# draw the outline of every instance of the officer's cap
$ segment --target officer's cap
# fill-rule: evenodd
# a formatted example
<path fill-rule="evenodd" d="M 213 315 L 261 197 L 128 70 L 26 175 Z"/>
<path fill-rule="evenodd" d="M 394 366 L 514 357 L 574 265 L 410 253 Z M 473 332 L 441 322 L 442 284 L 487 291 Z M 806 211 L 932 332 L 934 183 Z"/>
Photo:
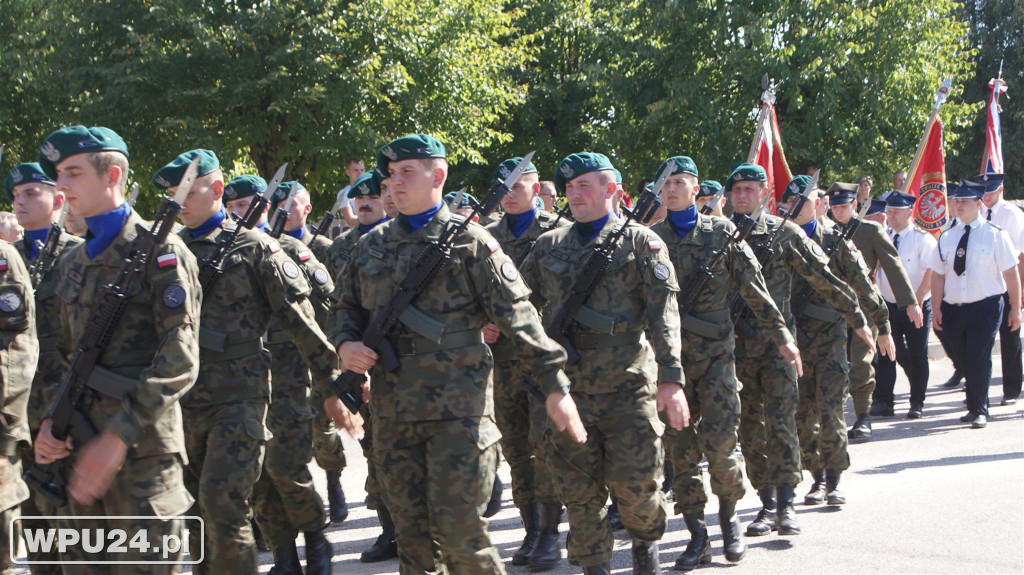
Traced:
<path fill-rule="evenodd" d="M 887 208 L 912 208 L 917 200 L 913 195 L 897 191 L 891 191 L 889 194 L 885 202 Z"/>
<path fill-rule="evenodd" d="M 96 127 L 88 128 L 84 126 L 78 125 L 60 129 L 47 136 L 39 150 L 38 161 L 43 171 L 52 181 L 57 178 L 56 165 L 68 157 L 79 154 L 106 151 L 112 151 L 120 153 L 128 158 L 128 149 L 123 139 L 114 131 L 104 127 Z"/>
<path fill-rule="evenodd" d="M 436 138 L 427 134 L 417 134 L 399 138 L 383 146 L 376 155 L 377 163 L 384 174 L 388 174 L 388 166 L 390 162 L 415 159 L 446 158 L 445 146 Z"/>
<path fill-rule="evenodd" d="M 591 172 L 607 170 L 611 172 L 614 168 L 609 158 L 603 154 L 587 152 L 583 152 L 569 155 L 558 164 L 553 179 L 554 184 L 559 194 L 564 196 L 566 183 L 578 177 Z"/>
<path fill-rule="evenodd" d="M 884 212 L 887 206 L 887 201 L 876 198 L 872 198 L 870 201 L 870 205 L 865 215 L 869 216 L 872 215 L 882 213 Z"/>
<path fill-rule="evenodd" d="M 950 193 L 949 197 L 956 199 L 982 199 L 986 190 L 985 186 L 969 181 L 961 180 L 958 186 Z"/>
<path fill-rule="evenodd" d="M 1000 173 L 988 173 L 977 176 L 975 182 L 986 187 L 986 193 L 996 192 L 1003 185 L 1004 179 L 1004 174 Z"/>
<path fill-rule="evenodd" d="M 55 184 L 54 180 L 44 173 L 39 163 L 20 163 L 10 171 L 4 182 L 4 191 L 9 200 L 13 201 L 13 188 L 18 185 L 22 184 L 35 182 L 47 185 L 54 186 Z"/>
<path fill-rule="evenodd" d="M 830 205 L 839 205 L 851 203 L 855 200 L 857 196 L 858 184 L 854 183 L 834 182 L 828 189 L 829 201 Z"/>
<path fill-rule="evenodd" d="M 182 154 L 157 171 L 152 178 L 152 182 L 157 188 L 165 190 L 179 185 L 189 165 L 194 158 L 199 157 L 197 168 L 197 178 L 204 176 L 219 168 L 221 163 L 214 152 L 204 149 L 195 149 Z"/>
<path fill-rule="evenodd" d="M 224 197 L 225 201 L 231 201 L 247 197 L 251 197 L 264 191 L 268 184 L 263 178 L 255 175 L 243 175 L 232 179 L 227 185 L 224 190 Z"/>

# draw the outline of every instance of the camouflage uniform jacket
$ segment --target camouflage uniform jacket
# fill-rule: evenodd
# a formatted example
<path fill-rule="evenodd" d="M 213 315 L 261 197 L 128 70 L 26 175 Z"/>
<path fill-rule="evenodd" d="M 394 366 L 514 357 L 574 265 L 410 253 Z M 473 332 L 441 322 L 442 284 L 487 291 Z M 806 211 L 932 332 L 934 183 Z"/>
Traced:
<path fill-rule="evenodd" d="M 850 242 L 842 241 L 839 235 L 835 233 L 835 224 L 825 218 L 820 218 L 811 239 L 824 253 L 833 252 L 829 262 L 829 269 L 838 277 L 847 283 L 856 295 L 861 309 L 869 317 L 879 334 L 888 334 L 890 330 L 888 319 L 888 310 L 869 277 L 867 269 L 856 247 Z M 821 295 L 816 293 L 811 298 L 803 317 L 797 319 L 798 325 L 804 328 L 811 326 L 810 322 L 816 321 L 834 324 L 840 316 Z M 805 288 L 806 281 L 798 277 L 794 283 L 794 294 L 802 293 Z"/>
<path fill-rule="evenodd" d="M 198 334 L 202 296 L 196 260 L 177 236 L 171 234 L 157 250 L 136 284 L 127 287 L 128 303 L 118 327 L 101 356 L 89 384 L 101 393 L 87 412 L 95 427 L 112 431 L 130 446 L 128 457 L 136 458 L 173 453 L 185 454 L 179 401 L 194 384 L 199 370 Z M 109 246 L 94 259 L 90 259 L 84 243 L 75 246 L 57 262 L 57 275 L 61 278 L 57 291 L 62 300 L 62 348 L 74 349 L 84 336 L 87 322 L 102 298 L 105 286 L 114 282 L 123 262 L 142 242 L 136 231 L 136 224 L 150 226 L 133 209 L 118 235 Z"/>
<path fill-rule="evenodd" d="M 686 333 L 682 339 L 682 358 L 684 362 L 700 360 L 735 349 L 733 326 L 728 314 L 731 296 L 737 290 L 758 320 L 761 332 L 767 334 L 777 346 L 795 342 L 783 317 L 769 294 L 758 263 L 746 241 L 730 245 L 726 255 L 712 272 L 714 276 L 694 302 L 688 314 L 682 318 L 682 328 Z M 667 217 L 650 228 L 662 238 L 679 278 L 688 278 L 695 273 L 718 251 L 729 242 L 728 236 L 735 234 L 737 228 L 728 219 L 698 214 L 695 228 L 683 238 L 679 235 Z M 685 279 L 682 288 L 687 289 Z"/>
<path fill-rule="evenodd" d="M 0 242 L 0 403 L 0 456 L 9 457 L 17 455 L 19 444 L 28 445 L 31 441 L 27 411 L 31 384 L 39 353 L 36 335 L 36 307 L 27 270 L 15 248 L 6 242 Z M 7 510 L 28 498 L 28 489 L 21 477 L 21 465 L 9 464 L 0 476 L 0 510 Z"/>
<path fill-rule="evenodd" d="M 487 226 L 487 230 L 502 246 L 503 251 L 511 257 L 514 263 L 520 268 L 540 235 L 556 227 L 567 227 L 571 224 L 567 221 L 547 212 L 539 210 L 527 229 L 517 239 L 507 217 L 503 217 Z M 512 345 L 503 335 L 491 347 L 496 362 L 508 362 L 513 360 Z"/>
<path fill-rule="evenodd" d="M 28 410 L 30 427 L 34 430 L 39 428 L 41 417 L 58 385 L 69 366 L 70 349 L 61 349 L 60 298 L 55 297 L 60 280 L 55 264 L 35 285 L 36 327 L 40 350 L 38 365 L 33 380 Z M 83 242 L 81 238 L 65 233 L 61 233 L 58 244 L 57 259 L 61 258 L 72 248 Z M 23 239 L 13 243 L 27 266 L 31 263 L 27 243 Z"/>
<path fill-rule="evenodd" d="M 684 382 L 680 358 L 680 321 L 676 296 L 679 288 L 668 251 L 655 233 L 643 226 L 629 225 L 620 240 L 609 266 L 577 316 L 578 330 L 570 339 L 583 359 L 565 370 L 572 382 L 572 390 L 593 394 L 601 394 L 633 389 L 658 382 Z M 545 321 L 552 321 L 567 300 L 578 275 L 594 248 L 606 239 L 623 221 L 613 215 L 593 240 L 584 245 L 575 227 L 560 228 L 541 235 L 523 266 L 523 276 L 535 290 Z"/>
<path fill-rule="evenodd" d="M 361 229 L 358 226 L 345 231 L 335 239 L 330 246 L 325 260 L 323 260 L 330 274 L 336 285 L 340 283 L 340 275 L 344 270 L 359 239 L 364 235 Z"/>
<path fill-rule="evenodd" d="M 902 263 L 898 252 L 881 225 L 870 221 L 861 221 L 852 238 L 853 243 L 860 252 L 867 267 L 868 273 L 871 281 L 876 282 L 876 271 L 879 264 L 884 269 L 899 308 L 917 303 L 916 294 Z"/>
<path fill-rule="evenodd" d="M 403 324 L 389 341 L 399 355 L 400 367 L 389 373 L 379 360 L 371 371 L 371 407 L 375 417 L 408 421 L 442 420 L 493 415 L 492 384 L 493 358 L 480 330 L 491 321 L 515 344 L 518 359 L 532 372 L 543 391 L 567 390 L 569 384 L 561 370 L 565 360 L 564 350 L 545 335 L 538 314 L 529 301 L 530 290 L 496 240 L 480 226 L 471 222 L 455 242 L 449 263 L 414 301 L 413 306 L 430 321 L 445 325 L 445 336 L 439 345 Z M 376 226 L 359 241 L 352 253 L 350 271 L 339 276 L 336 291 L 340 294 L 331 319 L 330 340 L 336 344 L 360 340 L 371 319 L 388 303 L 396 289 L 413 267 L 414 261 L 427 244 L 438 239 L 447 225 L 455 225 L 456 217 L 444 205 L 429 223 L 411 233 L 399 223 Z"/>
<path fill-rule="evenodd" d="M 273 318 L 294 343 L 309 366 L 314 378 L 325 383 L 338 375 L 336 354 L 317 325 L 309 298 L 311 290 L 298 265 L 285 254 L 277 241 L 257 230 L 242 230 L 223 264 L 224 272 L 210 293 L 205 294 L 202 308 L 203 328 L 200 334 L 203 366 L 195 388 L 181 402 L 188 408 L 253 399 L 269 399 L 271 395 L 269 376 L 270 357 L 263 348 L 262 339 Z M 237 224 L 225 218 L 219 227 L 195 239 L 187 227 L 179 233 L 201 263 L 215 252 L 220 235 L 231 232 Z"/>
<path fill-rule="evenodd" d="M 764 215 L 759 220 L 747 241 L 756 253 L 780 225 L 784 226 L 776 236 L 771 255 L 761 270 L 768 290 L 777 306 L 789 322 L 792 316 L 790 303 L 794 273 L 806 279 L 818 293 L 823 295 L 832 307 L 846 319 L 850 327 L 857 329 L 866 325 L 866 320 L 860 310 L 854 292 L 829 270 L 828 261 L 819 247 L 810 241 L 799 226 L 776 216 Z M 753 349 L 760 349 L 769 342 L 763 333 L 757 332 L 753 338 L 740 338 L 741 342 Z"/>

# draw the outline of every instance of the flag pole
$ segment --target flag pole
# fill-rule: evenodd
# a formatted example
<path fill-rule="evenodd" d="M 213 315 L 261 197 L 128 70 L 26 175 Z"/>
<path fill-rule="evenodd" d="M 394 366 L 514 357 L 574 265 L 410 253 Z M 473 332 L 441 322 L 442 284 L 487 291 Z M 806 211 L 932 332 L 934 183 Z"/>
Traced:
<path fill-rule="evenodd" d="M 939 112 L 941 106 L 946 100 L 952 81 L 952 77 L 947 77 L 942 83 L 935 95 L 934 105 L 927 122 L 924 134 L 920 140 L 913 159 L 907 173 L 907 179 L 903 189 L 899 191 L 902 193 L 907 193 L 907 187 L 913 182 L 915 173 L 921 160 L 924 148 Z"/>
<path fill-rule="evenodd" d="M 762 91 L 761 99 L 762 103 L 757 118 L 757 126 L 747 159 L 747 163 L 753 163 L 757 156 L 758 147 L 766 126 L 769 108 L 775 103 L 775 93 L 780 83 L 774 83 L 766 73 L 763 77 L 761 85 Z"/>

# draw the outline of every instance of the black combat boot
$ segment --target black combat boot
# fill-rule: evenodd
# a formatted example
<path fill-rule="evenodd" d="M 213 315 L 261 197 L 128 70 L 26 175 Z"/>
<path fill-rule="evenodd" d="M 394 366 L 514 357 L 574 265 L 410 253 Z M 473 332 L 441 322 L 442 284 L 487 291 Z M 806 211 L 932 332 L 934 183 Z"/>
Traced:
<path fill-rule="evenodd" d="M 520 513 L 525 531 L 525 536 L 521 547 L 517 550 L 512 559 L 512 565 L 522 566 L 528 564 L 528 560 L 535 550 L 540 531 L 540 504 L 529 503 L 520 508 Z"/>
<path fill-rule="evenodd" d="M 496 473 L 494 480 L 491 496 L 487 506 L 483 514 L 483 518 L 489 518 L 497 514 L 501 508 L 503 489 L 503 484 Z"/>
<path fill-rule="evenodd" d="M 535 547 L 527 563 L 531 572 L 539 572 L 551 570 L 561 561 L 561 549 L 559 543 L 559 524 L 562 512 L 562 506 L 560 502 L 538 504 L 538 526 L 537 530 L 538 534 Z"/>
<path fill-rule="evenodd" d="M 777 504 L 777 516 L 776 520 L 778 528 L 778 533 L 783 536 L 794 535 L 800 535 L 801 529 L 795 518 L 795 510 L 793 504 L 795 486 L 787 485 L 781 485 L 776 487 L 778 499 Z"/>
<path fill-rule="evenodd" d="M 385 506 L 382 503 L 377 510 L 377 513 L 382 530 L 373 546 L 360 555 L 360 562 L 367 563 L 375 563 L 398 557 L 397 546 L 395 535 L 395 527 L 390 514 Z"/>
<path fill-rule="evenodd" d="M 684 552 L 676 559 L 674 569 L 682 571 L 690 571 L 702 564 L 710 564 L 712 557 L 712 550 L 703 511 L 683 514 L 685 523 L 690 534 L 690 540 Z"/>
<path fill-rule="evenodd" d="M 657 541 L 647 541 L 634 539 L 632 543 L 632 573 L 635 575 L 656 575 L 660 574 L 659 549 Z"/>
<path fill-rule="evenodd" d="M 763 506 L 754 521 L 748 525 L 745 534 L 747 536 L 760 536 L 769 534 L 773 531 L 777 531 L 777 524 L 775 520 L 775 515 L 776 503 L 774 486 L 757 490 Z"/>
<path fill-rule="evenodd" d="M 333 548 L 324 535 L 325 526 L 315 531 L 304 531 L 306 564 L 305 575 L 330 575 L 332 571 Z"/>
<path fill-rule="evenodd" d="M 747 549 L 741 529 L 739 518 L 736 512 L 736 501 L 730 501 L 719 497 L 720 508 L 719 511 L 719 517 L 723 538 L 724 555 L 729 562 L 735 563 L 741 561 L 745 555 Z"/>
<path fill-rule="evenodd" d="M 296 545 L 294 541 L 288 544 L 280 546 L 272 550 L 274 561 L 274 566 L 269 570 L 270 575 L 302 575 L 303 573 L 301 565 L 299 561 Z"/>
<path fill-rule="evenodd" d="M 607 515 L 610 526 L 613 531 L 625 529 L 621 522 L 621 519 L 618 507 L 617 500 L 612 496 L 610 504 L 607 511 Z"/>
<path fill-rule="evenodd" d="M 610 562 L 606 562 L 598 565 L 586 567 L 582 567 L 583 575 L 610 575 L 611 572 L 610 567 Z"/>
<path fill-rule="evenodd" d="M 825 496 L 825 470 L 817 470 L 810 472 L 814 481 L 809 492 L 807 494 L 804 499 L 804 503 L 807 505 L 814 505 L 823 503 Z"/>
<path fill-rule="evenodd" d="M 954 369 L 954 371 L 950 378 L 946 382 L 941 385 L 946 388 L 953 388 L 957 387 L 962 383 L 963 377 L 962 372 L 958 369 Z"/>
<path fill-rule="evenodd" d="M 826 497 L 828 505 L 842 505 L 846 503 L 846 499 L 842 492 L 838 490 L 838 486 L 841 474 L 841 472 L 837 470 L 827 470 L 825 473 L 825 478 L 827 493 Z"/>
<path fill-rule="evenodd" d="M 349 513 L 347 507 L 345 496 L 340 480 L 341 470 L 336 471 L 326 470 L 327 488 L 328 499 L 331 523 L 340 523 L 347 519 Z"/>
<path fill-rule="evenodd" d="M 871 440 L 872 434 L 871 422 L 869 414 L 866 413 L 862 414 L 858 414 L 858 417 L 853 427 L 848 432 L 848 439 L 854 443 L 863 443 Z"/>

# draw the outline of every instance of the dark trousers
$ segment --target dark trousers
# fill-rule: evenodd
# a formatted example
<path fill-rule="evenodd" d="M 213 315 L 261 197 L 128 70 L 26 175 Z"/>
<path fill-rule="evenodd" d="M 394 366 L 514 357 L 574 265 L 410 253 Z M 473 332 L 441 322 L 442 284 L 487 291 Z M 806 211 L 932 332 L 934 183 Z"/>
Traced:
<path fill-rule="evenodd" d="M 988 415 L 988 394 L 992 364 L 992 351 L 1003 313 L 1003 301 L 1001 296 L 993 296 L 980 301 L 961 305 L 954 305 L 943 301 L 941 305 L 942 317 L 942 329 L 937 333 L 952 355 L 954 364 L 959 366 L 965 376 L 966 384 L 967 407 L 970 413 Z"/>
<path fill-rule="evenodd" d="M 999 328 L 1001 351 L 1003 391 L 1004 397 L 1012 399 L 1018 398 L 1022 389 L 1022 373 L 1024 369 L 1022 365 L 1022 346 L 1020 329 L 1011 332 L 1008 325 L 1008 316 L 1010 312 L 1009 297 L 1008 293 L 1003 293 L 1003 310 L 1002 321 Z"/>
<path fill-rule="evenodd" d="M 910 383 L 910 404 L 924 404 L 929 375 L 929 367 L 927 351 L 932 311 L 930 299 L 922 303 L 923 323 L 921 328 L 915 327 L 905 312 L 900 310 L 895 304 L 887 303 L 891 328 L 891 335 L 894 341 L 896 352 L 896 362 L 888 357 L 876 353 L 876 386 L 873 396 L 874 403 L 883 403 L 890 406 L 894 405 L 894 387 L 897 375 L 896 368 L 897 362 L 904 371 Z"/>

